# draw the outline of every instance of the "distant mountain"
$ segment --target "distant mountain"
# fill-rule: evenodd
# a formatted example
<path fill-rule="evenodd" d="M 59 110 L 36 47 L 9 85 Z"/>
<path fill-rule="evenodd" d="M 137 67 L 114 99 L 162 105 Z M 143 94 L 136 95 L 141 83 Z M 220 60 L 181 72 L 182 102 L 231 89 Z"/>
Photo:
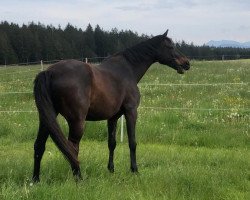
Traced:
<path fill-rule="evenodd" d="M 211 47 L 227 47 L 242 48 L 250 48 L 250 41 L 248 42 L 241 43 L 236 41 L 229 40 L 225 40 L 215 41 L 212 40 L 210 41 L 205 45 L 207 45 Z"/>

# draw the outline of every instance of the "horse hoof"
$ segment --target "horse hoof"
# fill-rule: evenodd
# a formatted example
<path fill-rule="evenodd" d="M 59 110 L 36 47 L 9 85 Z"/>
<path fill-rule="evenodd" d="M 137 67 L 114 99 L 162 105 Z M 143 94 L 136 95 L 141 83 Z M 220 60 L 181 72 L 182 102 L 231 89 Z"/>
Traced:
<path fill-rule="evenodd" d="M 83 175 L 79 175 L 75 176 L 75 181 L 78 182 L 83 181 L 84 180 L 82 176 Z"/>
<path fill-rule="evenodd" d="M 114 168 L 108 168 L 108 169 L 110 173 L 114 173 Z"/>
<path fill-rule="evenodd" d="M 107 167 L 110 173 L 114 173 L 114 166 L 112 165 L 108 165 L 108 167 Z"/>
<path fill-rule="evenodd" d="M 138 168 L 136 167 L 137 168 L 132 168 L 131 166 L 131 172 L 135 174 L 136 174 L 140 173 L 138 172 Z"/>
<path fill-rule="evenodd" d="M 40 179 L 37 177 L 33 177 L 32 179 L 32 183 L 30 183 L 31 187 L 34 183 L 35 184 L 40 182 Z"/>

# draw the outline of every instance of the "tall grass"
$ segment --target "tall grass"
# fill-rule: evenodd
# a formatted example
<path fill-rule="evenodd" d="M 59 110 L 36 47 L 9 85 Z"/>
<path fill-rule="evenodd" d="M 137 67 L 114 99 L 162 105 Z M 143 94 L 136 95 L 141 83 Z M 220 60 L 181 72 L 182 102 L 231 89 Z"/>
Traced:
<path fill-rule="evenodd" d="M 33 80 L 40 67 L 36 66 L 1 68 L 0 73 L 0 192 L 0 199 L 160 199 L 250 199 L 250 137 L 249 133 L 250 123 L 250 95 L 249 90 L 250 60 L 240 60 L 236 61 L 193 61 L 191 70 L 183 76 L 168 68 L 157 64 L 151 67 L 139 85 L 141 92 L 141 103 L 137 125 L 139 175 L 134 175 L 129 172 L 129 152 L 126 138 L 123 143 L 119 143 L 119 133 L 117 137 L 118 143 L 115 153 L 115 174 L 110 174 L 106 168 L 108 155 L 106 122 L 87 122 L 84 137 L 81 142 L 79 159 L 85 180 L 81 182 L 75 183 L 69 166 L 51 140 L 47 142 L 45 155 L 42 161 L 41 176 L 41 183 L 32 186 L 30 178 L 32 174 L 33 160 L 33 145 L 38 127 L 38 117 L 36 112 L 17 112 L 21 111 L 36 111 L 32 94 Z M 66 122 L 60 115 L 58 119 L 66 136 L 68 130 Z M 242 83 L 240 84 L 204 85 L 173 85 L 176 84 L 196 84 Z M 8 92 L 29 92 L 10 94 Z M 162 83 L 171 85 L 156 85 Z M 121 128 L 119 123 L 118 132 Z"/>

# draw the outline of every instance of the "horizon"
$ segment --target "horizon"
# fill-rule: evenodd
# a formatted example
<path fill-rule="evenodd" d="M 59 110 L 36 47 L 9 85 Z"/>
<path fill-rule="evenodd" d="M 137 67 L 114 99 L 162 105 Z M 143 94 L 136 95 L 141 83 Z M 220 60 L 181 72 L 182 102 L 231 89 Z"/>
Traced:
<path fill-rule="evenodd" d="M 83 31 L 85 31 L 88 25 L 90 24 L 93 29 L 95 29 L 96 26 L 99 26 L 103 31 L 108 32 L 113 31 L 111 30 L 116 29 L 119 31 L 117 32 L 126 31 L 131 31 L 134 33 L 139 35 L 140 36 L 145 35 L 150 37 L 151 36 L 157 36 L 155 35 L 148 35 L 144 33 L 139 33 L 136 31 L 128 29 L 122 29 L 120 30 L 116 27 L 111 28 L 110 30 L 106 30 L 98 24 L 97 23 L 94 27 L 92 24 L 88 23 L 86 26 L 86 27 L 78 27 L 73 24 L 72 24 L 68 22 L 63 28 L 60 24 L 56 25 L 50 24 L 45 24 L 38 21 L 39 22 L 30 21 L 32 22 L 25 23 L 21 23 L 21 24 L 13 22 L 5 21 L 0 21 L 0 23 L 8 22 L 6 23 L 11 24 L 13 24 L 12 23 L 19 26 L 20 27 L 24 26 L 22 25 L 28 26 L 33 23 L 36 25 L 40 25 L 39 24 L 46 27 L 48 26 L 52 26 L 57 29 L 61 28 L 63 30 L 65 29 L 67 25 L 70 25 L 79 30 L 80 29 Z M 203 44 L 196 44 L 192 41 L 179 40 L 175 40 L 175 42 L 181 42 L 183 41 L 188 44 L 188 45 L 193 44 L 196 46 L 200 46 L 204 45 L 211 46 L 207 44 L 210 42 L 237 42 L 241 44 L 248 43 L 250 42 L 250 40 L 248 41 L 242 41 L 242 42 L 235 40 L 222 39 L 220 40 L 210 40 Z"/>
<path fill-rule="evenodd" d="M 110 31 L 113 27 L 119 30 L 130 30 L 139 34 L 154 35 L 162 34 L 169 28 L 169 36 L 175 41 L 184 41 L 188 43 L 192 42 L 196 45 L 201 45 L 205 44 L 211 40 L 232 40 L 240 42 L 250 41 L 250 25 L 246 25 L 245 22 L 250 20 L 250 12 L 249 14 L 250 1 L 244 0 L 240 0 L 236 2 L 232 0 L 221 0 L 223 1 L 207 0 L 200 1 L 196 0 L 181 0 L 177 2 L 173 0 L 141 0 L 135 1 L 129 0 L 121 1 L 107 0 L 103 1 L 97 0 L 92 1 L 88 0 L 60 0 L 39 0 L 35 1 L 31 0 L 22 0 L 24 1 L 14 0 L 10 1 L 2 0 L 0 9 L 1 15 L 1 21 L 6 21 L 20 24 L 27 24 L 32 21 L 36 23 L 40 22 L 42 24 L 65 27 L 69 23 L 78 28 L 85 30 L 89 22 L 94 28 L 97 24 L 106 31 Z"/>

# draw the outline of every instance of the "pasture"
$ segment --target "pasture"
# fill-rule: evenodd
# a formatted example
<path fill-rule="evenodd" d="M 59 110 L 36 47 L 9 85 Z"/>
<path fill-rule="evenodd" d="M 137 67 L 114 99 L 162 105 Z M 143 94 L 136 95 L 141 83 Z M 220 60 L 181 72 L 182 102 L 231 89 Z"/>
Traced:
<path fill-rule="evenodd" d="M 40 71 L 40 66 L 29 66 L 0 68 L 0 199 L 134 199 L 250 199 L 250 89 L 249 85 L 250 69 L 250 60 L 239 60 L 235 61 L 192 61 L 190 71 L 183 75 L 178 74 L 168 67 L 157 64 L 153 65 L 143 78 L 139 85 L 141 93 L 141 101 L 136 132 L 138 146 L 137 151 L 139 174 L 135 175 L 129 172 L 129 151 L 125 133 L 124 141 L 120 143 L 120 124 L 117 135 L 117 147 L 115 153 L 115 174 L 110 174 L 107 169 L 108 155 L 106 122 L 87 122 L 84 136 L 81 142 L 79 158 L 84 181 L 76 183 L 72 176 L 71 170 L 62 155 L 50 139 L 47 143 L 41 167 L 41 182 L 36 185 L 31 185 L 31 179 L 33 167 L 33 146 L 38 127 L 38 118 L 32 94 L 34 76 Z M 61 127 L 67 134 L 67 125 L 63 118 L 59 116 Z"/>

